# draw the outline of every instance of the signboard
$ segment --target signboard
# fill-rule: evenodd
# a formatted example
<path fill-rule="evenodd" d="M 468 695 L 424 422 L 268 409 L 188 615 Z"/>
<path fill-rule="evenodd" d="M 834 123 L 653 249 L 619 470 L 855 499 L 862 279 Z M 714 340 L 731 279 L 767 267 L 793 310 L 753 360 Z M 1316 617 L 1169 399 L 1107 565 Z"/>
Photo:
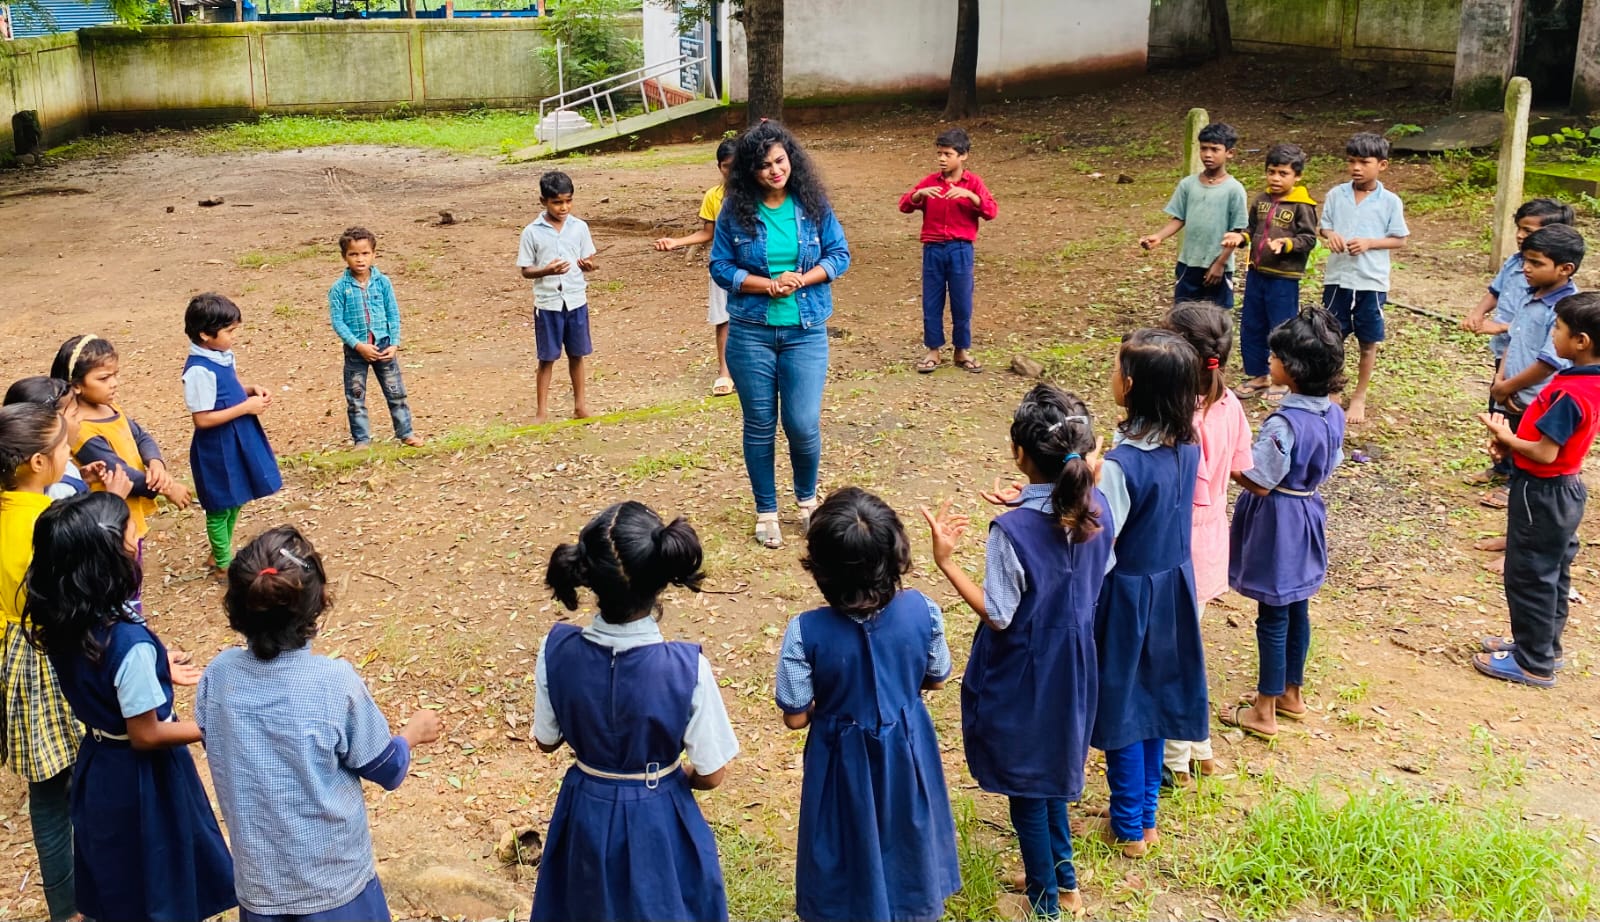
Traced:
<path fill-rule="evenodd" d="M 7 4 L 0 3 L 0 40 L 9 40 L 13 39 L 12 20 L 10 6 Z"/>
<path fill-rule="evenodd" d="M 705 44 L 703 36 L 707 26 L 703 21 L 692 35 L 679 37 L 679 48 L 680 60 L 692 61 L 705 55 Z M 703 95 L 703 83 L 704 63 L 687 64 L 679 69 L 678 84 L 682 89 L 697 95 Z"/>

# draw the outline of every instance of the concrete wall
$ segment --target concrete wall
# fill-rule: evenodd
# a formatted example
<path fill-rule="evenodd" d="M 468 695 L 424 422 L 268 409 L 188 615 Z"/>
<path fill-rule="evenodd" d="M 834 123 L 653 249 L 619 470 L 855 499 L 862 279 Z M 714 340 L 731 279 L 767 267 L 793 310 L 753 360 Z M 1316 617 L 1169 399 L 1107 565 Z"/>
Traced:
<path fill-rule="evenodd" d="M 0 151 L 10 151 L 12 147 L 11 117 L 17 110 L 38 110 L 44 131 L 46 145 L 58 144 L 80 134 L 88 125 L 91 112 L 76 35 L 69 33 L 0 43 Z"/>
<path fill-rule="evenodd" d="M 1148 53 L 1150 66 L 1196 63 L 1213 57 L 1214 50 L 1210 30 L 1210 18 L 1205 0 L 1152 0 L 1150 11 Z"/>

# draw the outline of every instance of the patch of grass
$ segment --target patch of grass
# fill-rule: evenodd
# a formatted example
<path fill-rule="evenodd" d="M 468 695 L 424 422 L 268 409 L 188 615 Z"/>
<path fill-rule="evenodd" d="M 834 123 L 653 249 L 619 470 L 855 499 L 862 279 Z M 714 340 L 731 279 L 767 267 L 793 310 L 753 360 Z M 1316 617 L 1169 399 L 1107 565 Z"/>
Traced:
<path fill-rule="evenodd" d="M 665 472 L 700 468 L 707 466 L 707 459 L 701 454 L 677 450 L 671 450 L 659 454 L 638 458 L 624 468 L 623 474 L 634 481 L 642 481 Z"/>
<path fill-rule="evenodd" d="M 140 133 L 119 133 L 105 132 L 79 137 L 46 151 L 46 158 L 61 160 L 122 157 L 136 151 L 152 137 L 169 134 L 169 131 Z"/>
<path fill-rule="evenodd" d="M 1576 826 L 1531 826 L 1515 806 L 1503 800 L 1477 809 L 1458 802 L 1433 800 L 1392 787 L 1371 791 L 1350 790 L 1341 804 L 1314 789 L 1274 791 L 1246 817 L 1242 829 L 1220 831 L 1194 855 L 1194 882 L 1218 890 L 1228 915 L 1245 918 L 1286 918 L 1307 909 L 1381 919 L 1455 918 L 1508 920 L 1587 917 L 1597 906 L 1593 865 L 1579 851 Z"/>
<path fill-rule="evenodd" d="M 1000 849 L 990 842 L 988 833 L 979 819 L 976 806 L 970 797 L 958 797 L 951 801 L 956 825 L 958 854 L 963 888 L 946 901 L 945 919 L 954 922 L 983 922 L 1000 918 L 999 899 L 1002 892 Z"/>
<path fill-rule="evenodd" d="M 319 245 L 306 245 L 294 250 L 280 250 L 276 251 L 260 250 L 251 250 L 237 257 L 236 262 L 241 268 L 254 269 L 270 268 L 303 260 L 325 256 L 326 248 Z"/>
<path fill-rule="evenodd" d="M 732 919 L 773 920 L 794 918 L 793 880 L 794 862 L 791 850 L 770 833 L 753 833 L 733 824 L 713 824 L 724 875 L 729 915 Z"/>
<path fill-rule="evenodd" d="M 1470 745 L 1476 756 L 1475 774 L 1481 788 L 1487 789 L 1491 788 L 1503 790 L 1522 786 L 1526 780 L 1527 758 L 1519 754 L 1498 751 L 1490 731 L 1485 726 L 1477 725 L 1471 729 Z"/>
<path fill-rule="evenodd" d="M 442 149 L 460 153 L 483 154 L 505 153 L 534 143 L 537 115 L 521 111 L 475 110 L 466 112 L 394 118 L 350 118 L 331 116 L 268 116 L 255 121 L 237 123 L 195 134 L 190 144 L 201 153 L 281 150 L 334 145 L 371 145 Z"/>
<path fill-rule="evenodd" d="M 289 320 L 300 316 L 304 311 L 298 306 L 292 303 L 286 302 L 281 302 L 274 305 L 272 309 L 273 316 L 283 320 Z"/>
<path fill-rule="evenodd" d="M 1366 700 L 1370 690 L 1370 680 L 1362 679 L 1351 684 L 1341 686 L 1336 689 L 1336 697 L 1342 702 L 1349 704 L 1357 704 Z"/>

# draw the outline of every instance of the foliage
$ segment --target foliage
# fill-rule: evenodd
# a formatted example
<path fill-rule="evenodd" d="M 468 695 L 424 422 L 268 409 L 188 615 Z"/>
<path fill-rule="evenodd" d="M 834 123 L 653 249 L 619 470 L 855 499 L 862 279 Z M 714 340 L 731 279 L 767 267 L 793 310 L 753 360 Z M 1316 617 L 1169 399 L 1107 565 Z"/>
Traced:
<path fill-rule="evenodd" d="M 192 145 L 204 153 L 240 151 L 282 150 L 348 144 L 362 144 L 443 149 L 463 153 L 489 154 L 506 153 L 534 143 L 535 116 L 525 112 L 494 110 L 475 110 L 464 113 L 413 115 L 410 110 L 397 107 L 384 118 L 345 118 L 326 116 L 265 116 L 256 121 L 240 122 L 195 135 Z"/>
<path fill-rule="evenodd" d="M 108 0 L 112 13 L 122 22 L 135 27 L 148 24 L 162 24 L 170 22 L 170 8 L 165 0 Z M 40 24 L 49 31 L 58 31 L 56 20 L 38 0 L 12 0 L 12 11 L 16 21 Z"/>
<path fill-rule="evenodd" d="M 701 23 L 709 20 L 714 9 L 714 0 L 647 0 L 655 5 L 669 10 L 677 15 L 677 30 L 682 35 L 689 35 L 694 33 Z M 735 18 L 741 14 L 744 6 L 743 0 L 731 0 Z"/>
<path fill-rule="evenodd" d="M 956 825 L 962 889 L 947 900 L 946 919 L 956 922 L 978 922 L 1000 918 L 998 902 L 1002 891 L 1000 880 L 1001 864 L 1001 851 L 983 836 L 983 826 L 972 799 L 967 797 L 953 798 L 952 805 Z"/>
<path fill-rule="evenodd" d="M 1399 123 L 1390 127 L 1384 134 L 1389 137 L 1402 138 L 1411 136 L 1422 133 L 1424 129 L 1419 125 L 1407 123 Z"/>
<path fill-rule="evenodd" d="M 1532 136 L 1528 140 L 1529 145 L 1534 148 L 1553 155 L 1559 159 L 1581 159 L 1600 158 L 1600 124 L 1586 129 L 1579 127 L 1566 126 L 1550 134 Z"/>
<path fill-rule="evenodd" d="M 560 41 L 560 68 L 564 73 L 565 88 L 577 87 L 638 68 L 643 64 L 643 42 L 627 35 L 623 16 L 638 8 L 638 3 L 627 0 L 562 0 L 551 8 L 544 22 L 552 44 L 535 52 L 552 85 L 556 83 L 558 72 L 558 56 L 554 42 Z"/>

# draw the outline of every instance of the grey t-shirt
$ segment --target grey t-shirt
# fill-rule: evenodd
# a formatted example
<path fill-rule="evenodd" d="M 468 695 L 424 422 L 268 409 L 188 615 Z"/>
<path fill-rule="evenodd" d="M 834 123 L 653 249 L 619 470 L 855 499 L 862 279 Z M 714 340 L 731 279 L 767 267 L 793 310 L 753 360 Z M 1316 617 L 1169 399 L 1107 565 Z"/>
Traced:
<path fill-rule="evenodd" d="M 1187 266 L 1208 268 L 1221 252 L 1221 238 L 1227 232 L 1245 230 L 1248 224 L 1248 206 L 1245 188 L 1232 175 L 1216 186 L 1208 186 L 1201 182 L 1198 174 L 1192 174 L 1180 180 L 1165 209 L 1166 214 L 1185 223 L 1177 261 Z M 1233 270 L 1233 258 L 1230 254 L 1226 269 Z"/>

